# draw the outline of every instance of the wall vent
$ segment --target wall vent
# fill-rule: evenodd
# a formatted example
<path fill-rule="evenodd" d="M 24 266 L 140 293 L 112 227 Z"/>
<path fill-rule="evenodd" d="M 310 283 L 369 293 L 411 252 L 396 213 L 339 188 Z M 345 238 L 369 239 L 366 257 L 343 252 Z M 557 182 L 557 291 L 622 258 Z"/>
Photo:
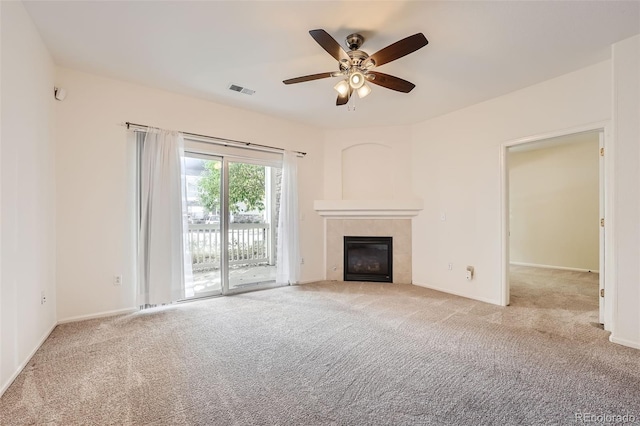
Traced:
<path fill-rule="evenodd" d="M 234 84 L 230 84 L 228 88 L 230 90 L 238 92 L 249 95 L 253 95 L 255 92 L 255 90 L 253 90 L 239 86 Z"/>

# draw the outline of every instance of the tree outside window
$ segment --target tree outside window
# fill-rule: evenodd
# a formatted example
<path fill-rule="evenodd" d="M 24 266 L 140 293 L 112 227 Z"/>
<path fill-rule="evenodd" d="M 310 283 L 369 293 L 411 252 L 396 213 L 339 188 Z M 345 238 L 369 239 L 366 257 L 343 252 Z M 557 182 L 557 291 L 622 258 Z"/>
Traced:
<path fill-rule="evenodd" d="M 234 214 L 250 211 L 265 211 L 265 166 L 242 163 L 229 163 L 229 210 Z M 198 184 L 198 195 L 201 203 L 210 214 L 220 214 L 220 198 L 221 166 L 220 162 L 206 162 L 205 166 Z"/>

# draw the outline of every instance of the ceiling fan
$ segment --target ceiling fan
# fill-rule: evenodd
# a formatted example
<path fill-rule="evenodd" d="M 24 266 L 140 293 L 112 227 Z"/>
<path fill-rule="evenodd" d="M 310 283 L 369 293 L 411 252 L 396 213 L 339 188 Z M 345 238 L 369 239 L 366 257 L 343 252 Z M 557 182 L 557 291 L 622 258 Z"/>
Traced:
<path fill-rule="evenodd" d="M 421 32 L 405 38 L 386 47 L 371 55 L 359 50 L 364 41 L 364 37 L 356 33 L 347 36 L 345 41 L 349 51 L 345 51 L 335 39 L 322 29 L 308 31 L 317 43 L 338 61 L 339 71 L 320 73 L 284 80 L 284 84 L 293 84 L 331 77 L 347 77 L 334 86 L 338 94 L 336 105 L 345 105 L 355 90 L 360 98 L 367 96 L 372 90 L 367 83 L 372 83 L 393 90 L 405 93 L 409 92 L 416 86 L 412 83 L 397 77 L 372 70 L 374 68 L 403 57 L 427 45 L 428 41 Z"/>

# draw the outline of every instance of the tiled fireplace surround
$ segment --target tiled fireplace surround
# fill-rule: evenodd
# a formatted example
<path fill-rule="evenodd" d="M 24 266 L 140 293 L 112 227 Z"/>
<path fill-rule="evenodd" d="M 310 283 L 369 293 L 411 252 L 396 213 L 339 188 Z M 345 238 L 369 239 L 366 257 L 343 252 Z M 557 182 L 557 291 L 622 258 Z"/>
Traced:
<path fill-rule="evenodd" d="M 326 218 L 326 276 L 327 280 L 343 281 L 343 261 L 344 251 L 343 240 L 344 236 L 391 236 L 393 240 L 393 283 L 412 283 L 412 266 L 411 219 L 393 219 L 343 218 Z"/>

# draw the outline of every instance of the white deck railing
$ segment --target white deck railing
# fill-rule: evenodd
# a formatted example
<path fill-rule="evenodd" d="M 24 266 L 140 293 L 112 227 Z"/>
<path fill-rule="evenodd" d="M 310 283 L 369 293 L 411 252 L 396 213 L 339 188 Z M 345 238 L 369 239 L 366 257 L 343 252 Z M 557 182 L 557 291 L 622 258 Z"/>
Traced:
<path fill-rule="evenodd" d="M 272 258 L 272 253 L 270 237 L 270 225 L 266 223 L 230 223 L 229 228 L 228 243 L 229 265 L 235 265 L 269 263 Z M 220 268 L 221 246 L 220 224 L 189 224 L 188 231 L 188 241 L 191 253 L 193 267 L 194 271 L 210 268 Z"/>

